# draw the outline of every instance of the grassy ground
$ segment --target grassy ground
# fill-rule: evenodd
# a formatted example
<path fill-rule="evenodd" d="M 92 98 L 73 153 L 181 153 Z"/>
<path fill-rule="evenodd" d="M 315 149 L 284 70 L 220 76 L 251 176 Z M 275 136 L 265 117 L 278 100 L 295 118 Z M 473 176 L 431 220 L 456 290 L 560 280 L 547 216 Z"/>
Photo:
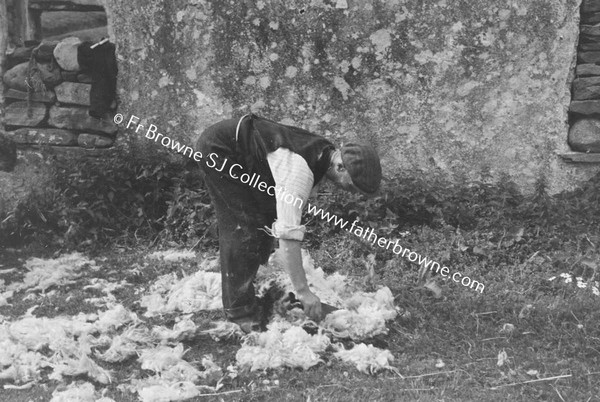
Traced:
<path fill-rule="evenodd" d="M 597 184 L 592 183 L 586 190 L 564 196 L 526 201 L 508 196 L 463 208 L 449 203 L 452 213 L 428 223 L 412 223 L 396 229 L 410 232 L 402 238 L 402 244 L 486 285 L 483 293 L 437 277 L 444 292 L 439 299 L 417 283 L 418 265 L 362 241 L 347 232 L 332 230 L 325 235 L 314 234 L 305 241 L 317 263 L 329 272 L 337 270 L 365 283 L 366 287 L 389 286 L 404 313 L 388 325 L 390 334 L 374 341 L 376 346 L 388 348 L 396 358 L 394 364 L 403 377 L 387 371 L 373 376 L 363 374 L 333 358 L 308 371 L 284 369 L 262 373 L 242 373 L 223 388 L 220 395 L 206 396 L 195 400 L 291 401 L 336 401 L 349 400 L 414 401 L 600 401 L 600 298 L 592 293 L 591 284 L 599 279 L 597 271 L 600 263 L 600 209 Z M 88 254 L 104 268 L 45 298 L 35 314 L 51 316 L 96 310 L 83 299 L 99 295 L 98 290 L 81 290 L 91 275 L 117 281 L 124 279 L 132 285 L 116 293 L 117 298 L 128 308 L 141 314 L 133 289 L 146 289 L 155 278 L 167 272 L 194 272 L 196 262 L 144 264 L 147 250 L 140 246 L 136 250 L 114 248 L 107 250 L 89 249 Z M 202 337 L 186 342 L 188 361 L 196 360 L 210 352 L 222 368 L 234 363 L 239 341 L 218 342 Z M 117 365 L 102 364 L 115 372 L 115 383 L 109 386 L 106 395 L 118 401 L 135 401 L 138 397 L 118 391 L 117 384 L 141 370 L 134 360 Z M 27 390 L 2 390 L 1 401 L 48 400 L 57 383 L 48 382 Z M 33 256 L 51 256 L 56 250 L 33 247 L 0 251 L 2 268 L 22 265 L 24 260 Z M 0 315 L 17 318 L 33 305 L 34 301 L 19 301 L 25 294 L 16 294 L 14 306 L 0 307 Z M 574 282 L 565 284 L 563 279 L 547 280 L 562 273 L 573 273 L 589 283 L 587 289 L 579 289 Z M 219 311 L 194 316 L 198 324 L 223 317 Z M 365 262 L 367 254 L 375 254 L 375 275 L 368 276 Z M 167 325 L 173 324 L 173 317 L 162 317 L 153 323 Z M 499 367 L 497 358 L 502 351 L 506 353 L 506 361 Z M 17 273 L 3 278 L 9 283 L 22 277 Z M 335 200 L 320 198 L 319 203 L 335 206 Z M 372 221 L 374 229 L 385 230 Z M 450 226 L 449 221 L 462 223 Z"/>

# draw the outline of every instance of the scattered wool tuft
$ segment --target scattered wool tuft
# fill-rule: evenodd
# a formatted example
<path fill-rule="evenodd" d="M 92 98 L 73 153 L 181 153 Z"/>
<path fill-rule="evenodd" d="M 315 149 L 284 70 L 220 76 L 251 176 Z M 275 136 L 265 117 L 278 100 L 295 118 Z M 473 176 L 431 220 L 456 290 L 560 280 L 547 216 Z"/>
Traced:
<path fill-rule="evenodd" d="M 194 274 L 186 277 L 176 282 L 171 281 L 170 277 L 161 277 L 157 283 L 151 287 L 151 294 L 143 297 L 140 304 L 148 309 L 144 315 L 150 317 L 155 315 L 178 311 L 185 313 L 191 313 L 202 310 L 212 310 L 222 308 L 221 289 L 221 273 L 198 271 Z M 167 293 L 164 297 L 161 293 Z"/>
<path fill-rule="evenodd" d="M 98 320 L 94 324 L 95 328 L 100 332 L 105 333 L 112 331 L 132 322 L 135 323 L 140 322 L 136 314 L 128 310 L 122 304 L 118 304 L 113 306 L 108 310 L 98 313 Z"/>
<path fill-rule="evenodd" d="M 163 342 L 165 342 L 192 337 L 196 332 L 198 328 L 194 322 L 188 317 L 174 324 L 173 329 L 169 329 L 163 326 L 154 327 L 151 332 L 159 339 Z"/>
<path fill-rule="evenodd" d="M 24 290 L 22 289 L 40 290 L 43 292 L 51 286 L 63 286 L 74 282 L 81 274 L 80 270 L 85 267 L 96 269 L 98 268 L 93 260 L 88 259 L 79 253 L 70 253 L 62 256 L 56 259 L 49 259 L 31 258 L 26 261 L 25 267 L 29 272 L 26 273 L 23 283 L 16 283 L 11 286 L 11 290 Z"/>
<path fill-rule="evenodd" d="M 86 355 L 83 353 L 79 359 L 70 359 L 60 358 L 56 364 L 52 364 L 54 371 L 49 377 L 49 379 L 53 379 L 59 381 L 63 381 L 63 376 L 68 376 L 72 377 L 76 376 L 85 375 L 94 380 L 103 384 L 107 384 L 111 382 L 111 375 L 109 371 L 104 369 L 92 360 Z"/>
<path fill-rule="evenodd" d="M 379 334 L 387 334 L 386 320 L 390 320 L 396 318 L 397 312 L 393 304 L 394 298 L 389 288 L 385 287 L 380 289 L 375 293 L 360 293 L 353 296 L 345 302 L 346 309 L 341 309 L 328 314 L 319 325 L 327 332 L 338 338 L 349 338 L 355 340 L 363 340 Z"/>
<path fill-rule="evenodd" d="M 174 347 L 164 346 L 160 346 L 150 349 L 146 349 L 142 351 L 139 360 L 141 363 L 141 369 L 150 370 L 156 372 L 161 372 L 166 370 L 181 360 L 185 352 L 182 344 L 180 343 Z"/>
<path fill-rule="evenodd" d="M 8 302 L 8 300 L 12 298 L 14 294 L 14 290 L 10 290 L 5 292 L 0 293 L 0 307 L 10 305 Z"/>
<path fill-rule="evenodd" d="M 97 357 L 104 361 L 111 362 L 121 362 L 137 354 L 141 348 L 148 348 L 154 345 L 157 340 L 150 330 L 144 326 L 133 326 L 128 328 L 120 334 L 113 337 L 110 342 L 110 347 L 103 353 L 96 352 Z"/>
<path fill-rule="evenodd" d="M 96 402 L 96 394 L 94 386 L 88 382 L 82 383 L 73 383 L 68 386 L 66 390 L 62 391 L 55 390 L 52 394 L 52 398 L 49 402 L 71 402 L 75 401 L 80 402 Z"/>
<path fill-rule="evenodd" d="M 160 402 L 181 401 L 198 396 L 201 392 L 197 386 L 191 382 L 182 381 L 172 384 L 162 384 L 148 386 L 137 390 L 142 402 Z"/>
<path fill-rule="evenodd" d="M 302 263 L 306 274 L 307 282 L 310 287 L 321 300 L 322 302 L 339 307 L 343 305 L 344 298 L 352 294 L 347 283 L 346 277 L 336 272 L 327 276 L 321 268 L 315 268 L 314 261 L 306 249 L 302 249 Z M 267 266 L 261 266 L 257 274 L 258 288 L 257 292 L 261 297 L 272 285 L 273 278 L 281 288 L 294 292 L 294 288 L 289 277 L 279 263 L 280 258 L 277 251 L 270 259 Z"/>
<path fill-rule="evenodd" d="M 217 321 L 212 323 L 216 326 L 213 328 L 201 331 L 202 335 L 203 334 L 209 335 L 213 340 L 218 341 L 224 339 L 228 339 L 234 337 L 243 336 L 243 332 L 238 324 L 228 321 Z"/>
<path fill-rule="evenodd" d="M 52 402 L 116 402 L 112 399 L 107 397 L 98 397 L 94 387 L 91 383 L 87 382 L 79 383 L 75 382 L 68 385 L 65 391 L 55 390 L 52 394 L 53 398 L 49 401 Z"/>
<path fill-rule="evenodd" d="M 314 335 L 310 335 L 303 329 L 285 322 L 277 321 L 269 324 L 267 332 L 257 333 L 251 333 L 244 338 L 243 344 L 236 354 L 236 360 L 240 366 L 250 368 L 251 371 L 282 367 L 300 367 L 306 370 L 322 361 L 319 357 L 318 353 L 324 352 L 330 343 L 329 338 L 321 333 Z"/>
<path fill-rule="evenodd" d="M 334 356 L 345 362 L 354 364 L 358 370 L 367 374 L 373 374 L 383 369 L 395 370 L 396 369 L 389 364 L 394 360 L 394 358 L 390 351 L 377 348 L 372 345 L 371 346 L 363 343 L 356 345 L 351 349 L 347 350 L 341 345 L 339 351 L 334 353 Z"/>
<path fill-rule="evenodd" d="M 162 260 L 166 262 L 177 262 L 183 260 L 195 259 L 196 255 L 195 252 L 186 250 L 168 249 L 170 250 L 158 251 L 154 252 L 148 255 L 148 258 L 154 259 L 158 259 Z"/>

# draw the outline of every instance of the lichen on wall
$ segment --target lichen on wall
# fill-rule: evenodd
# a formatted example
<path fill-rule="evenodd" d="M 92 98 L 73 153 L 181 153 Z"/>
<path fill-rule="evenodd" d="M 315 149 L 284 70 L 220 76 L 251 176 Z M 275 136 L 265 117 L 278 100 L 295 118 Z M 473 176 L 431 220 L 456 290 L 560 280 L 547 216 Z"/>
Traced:
<path fill-rule="evenodd" d="M 382 156 L 385 176 L 441 173 L 457 180 L 478 180 L 490 175 L 495 178 L 505 173 L 511 176 L 526 192 L 539 177 L 547 178 L 553 191 L 567 188 L 591 175 L 598 168 L 565 164 L 556 154 L 567 150 L 567 110 L 578 29 L 579 0 L 534 0 L 524 1 L 485 0 L 476 3 L 463 0 L 289 0 L 230 1 L 180 0 L 107 0 L 106 4 L 119 55 L 120 83 L 123 113 L 133 113 L 158 125 L 164 134 L 194 143 L 204 128 L 221 119 L 240 116 L 250 111 L 273 119 L 304 127 L 339 142 L 357 139 L 375 144 Z"/>

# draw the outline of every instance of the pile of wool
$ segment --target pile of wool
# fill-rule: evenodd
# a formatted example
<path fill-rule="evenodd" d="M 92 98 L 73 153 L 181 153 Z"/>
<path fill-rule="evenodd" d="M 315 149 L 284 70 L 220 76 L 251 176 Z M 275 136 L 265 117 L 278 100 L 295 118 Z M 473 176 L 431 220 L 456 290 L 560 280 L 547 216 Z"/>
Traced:
<path fill-rule="evenodd" d="M 93 385 L 88 382 L 74 382 L 69 384 L 65 390 L 61 391 L 57 389 L 52 394 L 52 398 L 49 402 L 71 402 L 75 401 L 80 402 L 114 402 L 112 398 L 98 396 Z"/>
<path fill-rule="evenodd" d="M 146 307 L 147 311 L 144 315 L 148 317 L 178 311 L 185 313 L 191 313 L 202 310 L 211 310 L 223 308 L 221 297 L 221 273 L 207 272 L 201 270 L 192 275 L 187 276 L 180 280 L 176 280 L 175 275 L 168 275 L 160 277 L 155 285 L 151 287 L 150 294 L 143 297 L 140 303 L 142 307 Z"/>
<path fill-rule="evenodd" d="M 148 258 L 153 259 L 157 259 L 162 260 L 166 262 L 177 262 L 183 260 L 195 259 L 196 255 L 195 252 L 186 250 L 170 249 L 167 250 L 154 252 L 148 255 Z"/>
<path fill-rule="evenodd" d="M 214 327 L 206 330 L 201 331 L 202 334 L 208 335 L 215 340 L 218 341 L 222 339 L 227 339 L 240 336 L 244 334 L 239 325 L 235 323 L 228 321 L 217 321 L 212 323 Z"/>
<path fill-rule="evenodd" d="M 95 356 L 104 361 L 113 363 L 123 361 L 133 356 L 137 355 L 140 349 L 147 348 L 153 345 L 156 341 L 155 337 L 147 327 L 135 325 L 127 328 L 120 334 L 113 336 L 110 341 L 110 347 L 103 353 L 96 352 Z"/>
<path fill-rule="evenodd" d="M 81 274 L 81 270 L 86 267 L 95 270 L 99 269 L 93 260 L 88 259 L 80 253 L 70 253 L 62 256 L 56 259 L 49 259 L 31 258 L 26 261 L 25 267 L 28 271 L 25 276 L 23 283 L 14 283 L 9 286 L 9 290 L 19 291 L 24 289 L 39 290 L 43 292 L 51 286 L 61 286 L 73 283 Z"/>
<path fill-rule="evenodd" d="M 163 343 L 171 341 L 184 339 L 193 337 L 196 333 L 198 329 L 196 325 L 189 316 L 184 316 L 181 320 L 177 322 L 173 325 L 173 329 L 169 329 L 163 326 L 159 326 L 152 328 L 152 334 Z"/>
<path fill-rule="evenodd" d="M 394 306 L 394 298 L 389 288 L 384 287 L 373 293 L 360 293 L 356 294 L 344 302 L 345 308 L 329 313 L 319 325 L 327 332 L 338 338 L 349 338 L 355 340 L 363 340 L 381 334 L 387 334 L 386 321 L 396 318 L 397 312 Z"/>
<path fill-rule="evenodd" d="M 342 361 L 354 364 L 358 370 L 367 374 L 373 374 L 382 369 L 386 369 L 395 371 L 395 368 L 390 365 L 394 358 L 390 351 L 377 348 L 372 345 L 368 345 L 361 343 L 348 350 L 344 349 L 344 347 L 340 345 L 340 350 L 334 353 L 334 356 L 342 360 Z"/>
<path fill-rule="evenodd" d="M 249 334 L 244 338 L 242 347 L 236 354 L 236 359 L 239 365 L 253 371 L 281 367 L 300 367 L 306 370 L 322 361 L 318 354 L 325 351 L 330 344 L 329 338 L 321 333 L 310 335 L 302 328 L 283 321 L 276 321 L 269 324 L 266 332 L 258 333 L 254 332 Z"/>
<path fill-rule="evenodd" d="M 202 362 L 203 370 L 198 370 L 194 365 L 182 359 L 185 352 L 181 343 L 173 347 L 163 345 L 148 349 L 142 350 L 139 359 L 142 369 L 155 372 L 154 376 L 144 379 L 132 381 L 133 390 L 138 392 L 143 401 L 182 400 L 198 395 L 202 386 L 195 385 L 201 379 L 211 382 L 215 382 L 223 376 L 221 368 L 215 363 L 210 355 L 203 357 Z M 172 392 L 171 399 L 164 399 L 168 395 Z M 162 394 L 163 400 L 157 396 Z"/>
<path fill-rule="evenodd" d="M 304 270 L 306 274 L 307 282 L 313 292 L 325 303 L 339 307 L 343 305 L 344 298 L 350 296 L 353 290 L 349 285 L 345 276 L 336 272 L 331 275 L 326 275 L 321 267 L 315 268 L 314 261 L 306 249 L 302 249 L 302 262 Z M 261 296 L 276 283 L 279 287 L 288 291 L 295 291 L 289 277 L 281 265 L 281 258 L 277 250 L 271 257 L 267 266 L 261 266 L 257 274 L 257 294 Z"/>

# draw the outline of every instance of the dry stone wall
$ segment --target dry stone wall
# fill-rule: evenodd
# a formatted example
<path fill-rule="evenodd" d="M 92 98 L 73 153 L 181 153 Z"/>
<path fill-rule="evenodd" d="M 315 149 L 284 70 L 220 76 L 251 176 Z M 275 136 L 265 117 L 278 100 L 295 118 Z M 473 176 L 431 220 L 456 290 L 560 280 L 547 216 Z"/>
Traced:
<path fill-rule="evenodd" d="M 43 145 L 57 147 L 108 148 L 114 144 L 117 128 L 108 115 L 104 120 L 89 116 L 91 82 L 91 77 L 84 72 L 78 70 L 77 59 L 77 46 L 60 47 L 61 43 L 53 42 L 17 49 L 7 56 L 8 69 L 3 77 L 5 88 L 5 108 L 4 123 L 7 137 L 22 146 L 38 146 Z"/>
<path fill-rule="evenodd" d="M 572 89 L 572 101 L 570 105 L 570 111 L 571 125 L 568 139 L 570 147 L 575 151 L 590 153 L 600 153 L 600 0 L 584 0 L 581 7 L 581 18 L 580 33 L 577 57 L 576 77 L 573 82 Z"/>

